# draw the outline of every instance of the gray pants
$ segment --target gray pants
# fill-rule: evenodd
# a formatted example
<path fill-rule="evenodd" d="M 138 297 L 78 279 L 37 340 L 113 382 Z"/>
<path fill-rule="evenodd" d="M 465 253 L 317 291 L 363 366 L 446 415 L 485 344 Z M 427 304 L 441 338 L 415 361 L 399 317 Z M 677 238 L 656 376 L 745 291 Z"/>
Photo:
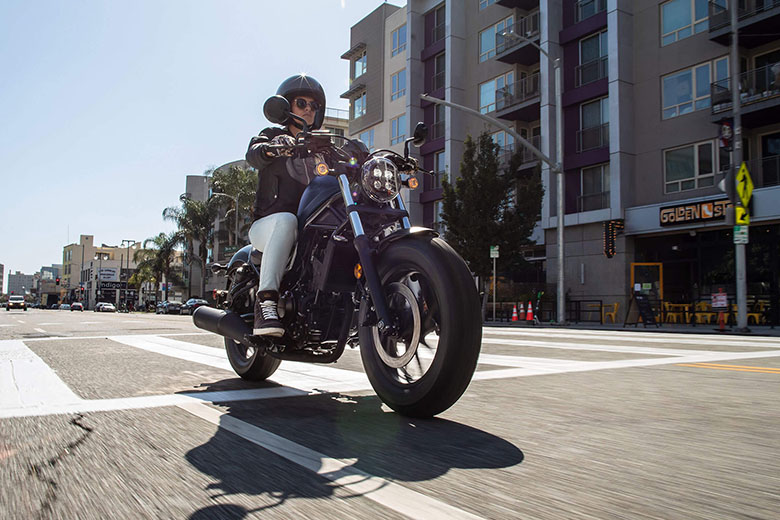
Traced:
<path fill-rule="evenodd" d="M 255 221 L 249 231 L 249 238 L 253 247 L 263 253 L 260 271 L 259 291 L 279 291 L 281 280 L 297 237 L 297 229 L 298 223 L 296 214 L 290 213 L 275 213 Z"/>

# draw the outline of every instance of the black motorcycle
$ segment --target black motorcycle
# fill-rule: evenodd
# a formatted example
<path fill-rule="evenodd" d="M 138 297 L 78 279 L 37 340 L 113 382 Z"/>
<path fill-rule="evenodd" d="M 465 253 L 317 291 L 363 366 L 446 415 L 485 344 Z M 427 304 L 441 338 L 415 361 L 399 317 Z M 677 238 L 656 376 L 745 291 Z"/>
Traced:
<path fill-rule="evenodd" d="M 479 295 L 466 263 L 434 230 L 412 226 L 399 189 L 416 187 L 419 169 L 417 160 L 409 156 L 409 145 L 422 146 L 428 133 L 424 124 L 418 123 L 413 137 L 405 141 L 404 156 L 390 150 L 368 151 L 362 142 L 323 132 L 310 132 L 303 119 L 292 114 L 287 99 L 275 95 L 264 104 L 266 119 L 278 124 L 292 117 L 304 124 L 289 152 L 301 156 L 326 151 L 332 164 L 318 163 L 317 176 L 304 191 L 297 213 L 299 225 L 297 246 L 280 287 L 279 315 L 286 331 L 282 337 L 252 336 L 253 310 L 262 254 L 249 245 L 235 253 L 227 265 L 212 264 L 212 272 L 227 275 L 227 289 L 213 292 L 219 308 L 201 306 L 192 314 L 195 326 L 224 336 L 228 358 L 236 373 L 244 379 L 258 381 L 270 377 L 283 360 L 323 363 L 336 362 L 347 346 L 358 347 L 371 386 L 383 402 L 400 414 L 427 418 L 448 409 L 465 392 L 475 370 L 481 346 L 481 321 Z"/>

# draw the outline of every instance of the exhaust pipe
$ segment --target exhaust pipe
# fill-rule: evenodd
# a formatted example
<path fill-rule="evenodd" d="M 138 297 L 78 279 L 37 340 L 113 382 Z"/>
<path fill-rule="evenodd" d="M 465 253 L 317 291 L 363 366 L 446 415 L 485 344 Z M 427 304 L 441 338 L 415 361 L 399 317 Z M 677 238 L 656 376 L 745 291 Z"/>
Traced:
<path fill-rule="evenodd" d="M 252 335 L 252 330 L 248 324 L 236 313 L 205 306 L 201 306 L 196 309 L 193 314 L 193 323 L 199 328 L 234 340 L 240 343 L 245 343 L 246 340 L 245 335 Z"/>

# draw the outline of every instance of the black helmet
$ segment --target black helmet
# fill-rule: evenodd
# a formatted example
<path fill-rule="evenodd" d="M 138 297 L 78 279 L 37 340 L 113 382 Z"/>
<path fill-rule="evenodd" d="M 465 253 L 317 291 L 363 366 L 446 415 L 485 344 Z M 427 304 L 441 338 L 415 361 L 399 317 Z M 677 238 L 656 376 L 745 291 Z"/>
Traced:
<path fill-rule="evenodd" d="M 326 98 L 324 90 L 318 81 L 314 78 L 305 74 L 300 74 L 287 78 L 279 87 L 276 94 L 285 97 L 291 104 L 296 97 L 300 95 L 307 95 L 312 97 L 320 105 L 320 109 L 316 112 L 313 124 L 311 128 L 313 130 L 319 129 L 324 121 Z M 292 119 L 290 118 L 283 123 L 286 125 L 293 123 L 297 126 L 299 125 Z"/>

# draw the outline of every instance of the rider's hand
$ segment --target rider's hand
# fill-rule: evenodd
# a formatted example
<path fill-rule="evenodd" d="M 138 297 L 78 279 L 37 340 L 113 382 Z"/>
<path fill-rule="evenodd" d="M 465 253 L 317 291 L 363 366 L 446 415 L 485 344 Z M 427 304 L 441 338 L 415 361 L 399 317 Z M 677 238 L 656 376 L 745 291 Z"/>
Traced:
<path fill-rule="evenodd" d="M 285 150 L 286 149 L 277 150 L 279 156 L 292 156 L 293 149 L 296 144 L 296 140 L 292 136 L 285 134 L 281 134 L 271 139 L 271 144 L 284 146 L 290 148 Z"/>

